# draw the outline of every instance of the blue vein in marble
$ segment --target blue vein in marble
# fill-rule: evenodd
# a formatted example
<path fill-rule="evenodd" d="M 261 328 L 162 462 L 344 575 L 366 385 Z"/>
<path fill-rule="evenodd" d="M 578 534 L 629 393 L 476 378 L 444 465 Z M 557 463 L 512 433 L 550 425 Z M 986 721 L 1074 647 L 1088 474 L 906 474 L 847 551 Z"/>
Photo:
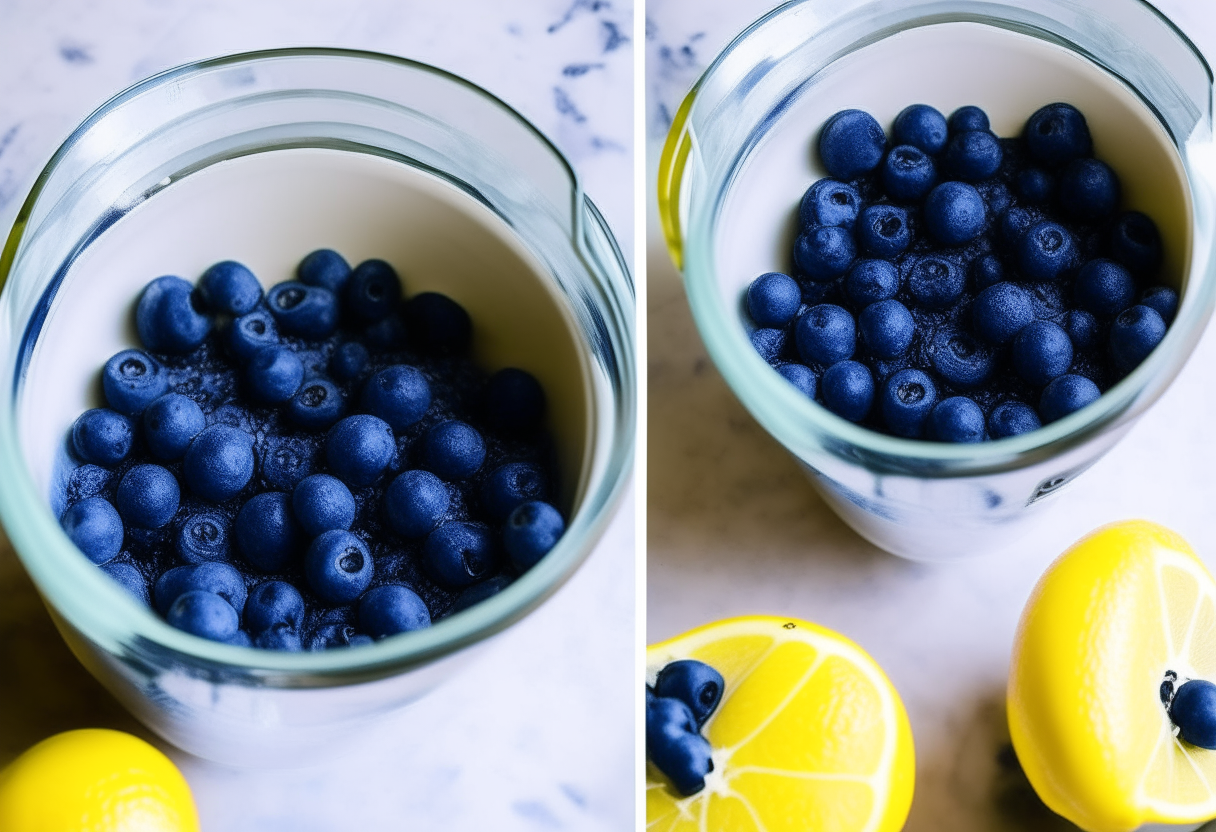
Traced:
<path fill-rule="evenodd" d="M 514 813 L 540 827 L 555 829 L 562 828 L 564 824 L 557 818 L 545 804 L 539 801 L 516 801 L 511 808 Z"/>
<path fill-rule="evenodd" d="M 605 33 L 606 38 L 603 50 L 606 53 L 613 51 L 630 41 L 630 38 L 625 35 L 615 23 L 606 20 L 601 22 L 601 26 Z"/>
<path fill-rule="evenodd" d="M 579 13 L 584 11 L 592 13 L 611 8 L 611 3 L 607 0 L 575 0 L 560 20 L 550 25 L 547 30 L 552 35 L 574 19 Z"/>
<path fill-rule="evenodd" d="M 3 134 L 0 138 L 0 155 L 1 157 L 18 133 L 21 127 L 20 123 L 14 125 Z"/>
<path fill-rule="evenodd" d="M 560 114 L 569 118 L 578 123 L 583 123 L 587 121 L 587 117 L 579 110 L 567 93 L 561 86 L 554 86 L 554 100 L 556 109 Z"/>
<path fill-rule="evenodd" d="M 602 63 L 585 63 L 581 64 L 571 64 L 563 68 L 562 74 L 567 77 L 578 77 L 596 69 L 603 69 L 606 65 Z"/>
<path fill-rule="evenodd" d="M 62 43 L 59 48 L 59 54 L 64 61 L 70 64 L 91 64 L 95 60 L 86 47 L 68 43 Z"/>

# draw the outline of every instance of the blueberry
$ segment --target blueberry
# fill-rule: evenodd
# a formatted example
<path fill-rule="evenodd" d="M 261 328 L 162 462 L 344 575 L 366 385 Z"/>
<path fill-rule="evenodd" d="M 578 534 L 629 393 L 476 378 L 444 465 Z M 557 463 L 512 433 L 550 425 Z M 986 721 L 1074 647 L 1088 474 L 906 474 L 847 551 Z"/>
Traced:
<path fill-rule="evenodd" d="M 288 417 L 295 424 L 309 430 L 324 430 L 329 428 L 342 416 L 346 409 L 345 397 L 342 392 L 333 382 L 323 378 L 313 378 L 303 383 L 289 400 L 285 409 Z"/>
<path fill-rule="evenodd" d="M 118 511 L 107 501 L 100 497 L 91 497 L 76 503 L 63 513 L 60 523 L 65 533 L 75 546 L 93 563 L 104 564 L 116 557 L 121 550 L 124 537 L 124 527 Z"/>
<path fill-rule="evenodd" d="M 859 215 L 854 231 L 857 242 L 862 250 L 875 257 L 886 259 L 892 259 L 904 251 L 911 243 L 911 230 L 908 223 L 908 215 L 905 209 L 890 204 L 875 204 L 864 208 Z"/>
<path fill-rule="evenodd" d="M 449 510 L 451 499 L 447 486 L 432 473 L 420 470 L 410 470 L 400 474 L 390 484 L 384 493 L 385 513 L 390 526 L 399 534 L 408 538 L 421 538 L 430 533 L 440 522 Z M 496 474 L 511 466 L 505 466 L 493 474 L 485 487 L 489 490 Z"/>
<path fill-rule="evenodd" d="M 497 561 L 493 537 L 489 529 L 481 524 L 454 521 L 442 524 L 429 534 L 422 547 L 422 563 L 433 579 L 445 588 L 455 590 L 469 586 L 488 576 L 494 569 Z"/>
<path fill-rule="evenodd" d="M 987 215 L 991 217 L 999 216 L 1012 205 L 1013 197 L 1009 189 L 1003 182 L 994 179 L 978 184 L 977 189 L 985 203 Z"/>
<path fill-rule="evenodd" d="M 353 380 L 359 376 L 367 365 L 370 358 L 367 348 L 358 342 L 349 341 L 336 348 L 329 362 L 329 373 L 340 382 L 347 382 Z"/>
<path fill-rule="evenodd" d="M 145 352 L 138 350 L 126 350 L 116 354 L 107 361 L 102 374 L 103 391 L 107 402 L 113 409 L 127 416 L 138 416 L 150 403 L 165 393 L 168 388 L 168 376 L 159 363 Z"/>
<path fill-rule="evenodd" d="M 277 345 L 279 341 L 278 330 L 273 316 L 266 309 L 257 309 L 236 319 L 230 324 L 226 332 L 226 344 L 230 353 L 240 362 L 246 362 L 256 353 L 263 348 Z"/>
<path fill-rule="evenodd" d="M 918 438 L 922 435 L 925 422 L 937 399 L 936 388 L 928 375 L 920 370 L 909 368 L 895 373 L 887 380 L 881 395 L 880 406 L 884 421 L 890 431 L 896 435 L 908 438 Z"/>
<path fill-rule="evenodd" d="M 1058 198 L 1059 204 L 1067 215 L 1084 222 L 1096 222 L 1108 219 L 1113 215 L 1118 206 L 1120 191 L 1119 181 L 1115 173 L 1106 163 L 1090 158 L 1074 159 L 1065 166 L 1059 179 Z"/>
<path fill-rule="evenodd" d="M 1056 186 L 1055 178 L 1048 172 L 1039 168 L 1028 167 L 1022 169 L 1018 174 L 1016 181 L 1019 196 L 1027 203 L 1033 205 L 1045 205 L 1050 203 L 1055 194 Z"/>
<path fill-rule="evenodd" d="M 1000 216 L 998 229 L 1001 242 L 1016 252 L 1018 246 L 1035 221 L 1033 215 L 1024 208 L 1013 207 L 1006 211 Z"/>
<path fill-rule="evenodd" d="M 397 364 L 381 370 L 367 380 L 362 390 L 361 403 L 363 410 L 384 420 L 395 431 L 399 432 L 419 421 L 425 414 L 432 401 L 430 386 L 422 372 L 411 366 Z"/>
<path fill-rule="evenodd" d="M 300 481 L 314 472 L 323 443 L 320 439 L 311 437 L 268 435 L 259 453 L 261 479 L 268 488 L 275 490 L 293 490 Z"/>
<path fill-rule="evenodd" d="M 932 341 L 930 358 L 933 368 L 947 384 L 957 389 L 968 390 L 981 386 L 991 375 L 993 364 L 993 353 L 969 334 L 946 326 L 937 331 Z"/>
<path fill-rule="evenodd" d="M 503 530 L 503 542 L 513 565 L 519 573 L 525 571 L 534 565 L 555 546 L 565 530 L 565 524 L 560 512 L 550 504 L 540 501 L 533 501 L 517 506 L 509 516 Z"/>
<path fill-rule="evenodd" d="M 155 529 L 166 525 L 177 511 L 180 500 L 180 491 L 177 481 L 171 472 L 158 465 L 144 464 L 134 466 L 126 472 L 118 486 L 115 499 L 116 507 L 126 525 L 144 529 Z"/>
<path fill-rule="evenodd" d="M 820 304 L 809 309 L 798 319 L 795 330 L 798 352 L 806 363 L 832 364 L 851 357 L 856 348 L 856 327 L 852 315 L 842 307 L 831 304 Z"/>
<path fill-rule="evenodd" d="M 654 696 L 674 698 L 683 702 L 689 707 L 698 728 L 702 727 L 720 703 L 725 686 L 723 677 L 717 670 L 700 661 L 685 659 L 671 662 L 664 666 L 657 675 L 654 687 Z"/>
<path fill-rule="evenodd" d="M 1178 293 L 1168 286 L 1158 285 L 1148 289 L 1143 293 L 1140 303 L 1157 311 L 1167 325 L 1172 322 L 1176 314 L 1179 300 Z"/>
<path fill-rule="evenodd" d="M 1041 282 L 1056 280 L 1064 272 L 1073 265 L 1078 253 L 1072 235 L 1064 226 L 1046 220 L 1031 226 L 1022 236 L 1017 247 L 1018 264 L 1022 275 L 1026 280 Z"/>
<path fill-rule="evenodd" d="M 1033 408 L 1026 404 L 1018 401 L 1006 401 L 996 406 L 988 417 L 988 432 L 993 439 L 997 439 L 1020 435 L 1041 428 L 1040 418 Z"/>
<path fill-rule="evenodd" d="M 852 302 L 862 307 L 872 303 L 893 298 L 899 289 L 899 274 L 895 265 L 890 261 L 878 259 L 860 259 L 855 261 L 844 280 L 844 290 Z"/>
<path fill-rule="evenodd" d="M 857 190 L 848 184 L 825 178 L 814 183 L 804 194 L 800 202 L 799 217 L 802 228 L 809 229 L 819 226 L 838 226 L 848 229 L 852 228 L 861 206 L 861 198 Z"/>
<path fill-rule="evenodd" d="M 1035 319 L 1031 296 L 1020 286 L 1006 282 L 1000 282 L 983 289 L 976 297 L 971 306 L 971 319 L 974 330 L 981 339 L 993 345 L 1002 345 L 1008 342 L 1022 329 Z"/>
<path fill-rule="evenodd" d="M 870 369 L 865 365 L 855 361 L 845 360 L 834 364 L 825 371 L 822 379 L 821 390 L 824 404 L 827 409 L 838 416 L 852 422 L 859 422 L 869 414 L 874 400 L 874 383 Z"/>
<path fill-rule="evenodd" d="M 293 563 L 301 541 L 301 531 L 292 512 L 292 496 L 284 492 L 264 492 L 254 496 L 242 506 L 234 521 L 233 534 L 237 547 L 248 562 L 261 571 L 267 573 L 282 572 Z"/>
<path fill-rule="evenodd" d="M 944 309 L 953 305 L 963 293 L 965 286 L 965 274 L 953 260 L 931 255 L 927 255 L 918 259 L 910 269 L 907 281 L 908 289 L 919 306 L 928 309 Z"/>
<path fill-rule="evenodd" d="M 252 398 L 259 402 L 267 404 L 277 404 L 287 401 L 299 388 L 304 378 L 304 368 L 300 359 L 292 349 L 283 345 L 263 347 L 251 357 L 245 372 L 245 379 Z"/>
<path fill-rule="evenodd" d="M 1011 364 L 1021 378 L 1035 386 L 1043 386 L 1053 379 L 1067 372 L 1072 363 L 1073 355 L 1072 343 L 1066 332 L 1058 325 L 1049 321 L 1039 320 L 1031 323 L 1019 331 L 1013 340 L 1011 354 Z"/>
<path fill-rule="evenodd" d="M 1088 312 L 1073 309 L 1069 311 L 1065 317 L 1063 327 L 1072 342 L 1075 351 L 1088 351 L 1097 346 L 1098 338 L 1097 320 Z"/>
<path fill-rule="evenodd" d="M 150 603 L 149 592 L 147 582 L 141 572 L 135 567 L 128 563 L 107 563 L 100 567 L 108 576 L 134 597 L 147 607 Z"/>
<path fill-rule="evenodd" d="M 746 302 L 749 314 L 754 322 L 760 327 L 782 327 L 792 321 L 801 304 L 801 290 L 796 281 L 783 273 L 771 272 L 760 276 L 750 284 L 746 294 Z"/>
<path fill-rule="evenodd" d="M 704 790 L 706 774 L 713 770 L 712 749 L 708 741 L 698 733 L 694 716 L 686 703 L 672 697 L 657 697 L 646 707 L 646 752 L 652 763 L 667 776 L 676 790 L 684 796 L 690 796 Z"/>
<path fill-rule="evenodd" d="M 392 461 L 396 453 L 396 445 L 392 429 L 386 422 L 372 415 L 359 414 L 346 417 L 338 422 L 329 430 L 326 440 L 326 455 L 330 468 L 335 475 L 349 486 L 360 487 L 370 485 L 376 481 Z"/>
<path fill-rule="evenodd" d="M 974 131 L 986 131 L 990 129 L 990 124 L 987 114 L 980 108 L 973 105 L 966 105 L 955 110 L 950 116 L 947 122 L 948 128 L 951 133 Z"/>
<path fill-rule="evenodd" d="M 252 311 L 262 299 L 262 287 L 252 272 L 242 264 L 234 261 L 222 261 L 211 266 L 202 275 L 198 284 L 198 292 L 207 308 L 213 312 L 234 316 L 242 316 Z"/>
<path fill-rule="evenodd" d="M 768 328 L 761 328 L 753 331 L 749 337 L 751 344 L 758 354 L 770 365 L 776 365 L 784 353 L 787 341 L 786 331 L 782 329 Z"/>
<path fill-rule="evenodd" d="M 77 418 L 71 429 L 71 446 L 77 458 L 83 462 L 104 466 L 112 466 L 125 459 L 131 450 L 133 439 L 132 425 L 128 418 L 114 410 L 103 408 L 87 410 Z"/>
<path fill-rule="evenodd" d="M 345 309 L 357 319 L 369 323 L 382 320 L 398 307 L 402 293 L 402 285 L 393 267 L 383 260 L 371 259 L 361 263 L 354 269 L 345 285 L 342 296 Z"/>
<path fill-rule="evenodd" d="M 775 368 L 782 377 L 807 397 L 814 400 L 817 390 L 817 380 L 814 372 L 804 365 L 791 362 L 787 362 L 779 365 Z"/>
<path fill-rule="evenodd" d="M 267 305 L 281 332 L 313 340 L 326 338 L 335 331 L 338 321 L 338 308 L 336 296 L 327 289 L 308 285 L 298 281 L 287 281 L 276 285 L 267 293 Z"/>
<path fill-rule="evenodd" d="M 377 639 L 430 626 L 431 618 L 425 602 L 412 590 L 403 585 L 390 584 L 377 587 L 367 592 L 360 601 L 358 610 L 359 624 L 368 634 Z"/>
<path fill-rule="evenodd" d="M 505 368 L 497 371 L 488 379 L 484 394 L 486 419 L 495 430 L 513 434 L 527 434 L 539 428 L 543 422 L 546 409 L 546 401 L 543 389 L 534 376 L 524 370 L 516 368 Z"/>
<path fill-rule="evenodd" d="M 1057 167 L 1074 159 L 1090 155 L 1092 151 L 1092 141 L 1084 116 L 1074 106 L 1064 103 L 1053 103 L 1045 106 L 1036 111 L 1026 123 L 1024 134 L 1026 146 L 1031 158 L 1048 167 Z"/>
<path fill-rule="evenodd" d="M 254 471 L 253 438 L 243 431 L 224 424 L 214 424 L 205 429 L 196 436 L 187 450 L 183 461 L 182 472 L 187 486 L 194 495 L 217 504 L 235 496 L 249 483 Z"/>
<path fill-rule="evenodd" d="M 351 275 L 351 269 L 346 260 L 335 251 L 328 249 L 319 249 L 308 254 L 298 265 L 296 275 L 300 283 L 323 288 L 338 296 Z"/>
<path fill-rule="evenodd" d="M 930 236 L 940 244 L 952 246 L 970 242 L 982 232 L 986 219 L 986 208 L 983 199 L 974 187 L 963 182 L 949 181 L 936 186 L 926 198 L 923 211 L 923 221 Z"/>
<path fill-rule="evenodd" d="M 298 631 L 285 627 L 273 627 L 260 632 L 252 641 L 252 645 L 260 649 L 275 650 L 289 652 L 300 652 L 304 648 Z"/>
<path fill-rule="evenodd" d="M 181 394 L 169 393 L 152 402 L 143 413 L 144 439 L 152 454 L 162 460 L 175 461 L 182 458 L 194 437 L 206 427 L 206 419 L 200 407 L 191 399 Z"/>
<path fill-rule="evenodd" d="M 181 525 L 175 538 L 176 550 L 184 561 L 195 564 L 214 561 L 229 561 L 230 555 L 229 520 L 225 515 L 215 511 L 203 510 L 189 516 Z"/>
<path fill-rule="evenodd" d="M 414 342 L 424 352 L 436 354 L 461 354 L 467 351 L 472 339 L 473 325 L 469 314 L 460 304 L 445 295 L 435 292 L 423 292 L 412 297 L 404 306 L 405 323 Z"/>
<path fill-rule="evenodd" d="M 857 249 L 852 233 L 844 228 L 832 226 L 820 226 L 805 232 L 796 237 L 793 255 L 795 264 L 811 281 L 828 282 L 833 280 L 846 272 L 856 257 Z"/>
<path fill-rule="evenodd" d="M 210 332 L 213 321 L 200 309 L 201 303 L 191 284 L 179 277 L 165 276 L 151 281 L 141 293 L 136 309 L 136 327 L 140 340 L 146 349 L 158 352 L 187 353 L 198 347 Z"/>
<path fill-rule="evenodd" d="M 1097 315 L 1114 315 L 1132 305 L 1135 297 L 1135 284 L 1130 272 L 1114 261 L 1100 258 L 1089 261 L 1077 273 L 1074 285 L 1074 296 L 1077 304 L 1081 309 Z"/>
<path fill-rule="evenodd" d="M 154 606 L 163 616 L 182 594 L 191 591 L 202 591 L 214 593 L 225 599 L 236 610 L 244 609 L 247 593 L 243 578 L 235 568 L 226 563 L 209 562 L 204 564 L 175 567 L 163 573 L 156 582 L 153 591 Z"/>
<path fill-rule="evenodd" d="M 984 440 L 985 422 L 983 411 L 973 400 L 964 396 L 955 396 L 943 400 L 933 407 L 928 419 L 927 432 L 930 438 L 943 442 L 962 443 L 976 443 Z"/>
<path fill-rule="evenodd" d="M 498 467 L 487 476 L 480 490 L 482 507 L 494 522 L 504 522 L 512 511 L 522 503 L 545 498 L 547 490 L 545 477 L 540 468 L 529 462 L 512 462 Z M 420 471 L 411 473 L 430 478 L 442 486 L 432 475 Z M 444 511 L 447 506 L 446 489 L 442 502 Z M 433 515 L 436 523 L 443 512 L 439 511 Z M 403 531 L 407 536 L 420 536 L 420 534 L 408 534 Z M 422 534 L 430 532 L 428 527 Z"/>
<path fill-rule="evenodd" d="M 992 133 L 985 130 L 960 131 L 952 135 L 946 148 L 943 158 L 946 168 L 957 178 L 967 182 L 979 182 L 993 176 L 1000 167 L 1003 155 L 999 141 Z"/>
<path fill-rule="evenodd" d="M 292 511 L 297 522 L 306 535 L 314 538 L 327 530 L 349 530 L 355 519 L 357 507 L 353 496 L 347 486 L 335 477 L 325 474 L 315 474 L 301 480 L 292 493 L 291 500 Z"/>
<path fill-rule="evenodd" d="M 459 480 L 468 478 L 480 469 L 485 460 L 486 446 L 481 434 L 472 426 L 456 420 L 448 420 L 430 427 L 421 438 L 420 458 L 424 468 L 447 480 Z"/>
<path fill-rule="evenodd" d="M 1111 328 L 1110 337 L 1111 352 L 1117 367 L 1124 372 L 1129 372 L 1141 363 L 1164 337 L 1167 327 L 1159 313 L 1153 308 L 1143 305 L 1135 305 L 1121 313 L 1115 320 Z"/>
<path fill-rule="evenodd" d="M 1041 395 L 1038 410 L 1043 423 L 1050 423 L 1070 414 L 1097 400 L 1101 394 L 1096 384 L 1089 379 L 1078 375 L 1066 374 L 1056 378 L 1045 387 Z"/>
<path fill-rule="evenodd" d="M 894 299 L 877 302 L 864 308 L 858 318 L 858 330 L 862 340 L 873 356 L 882 359 L 891 359 L 903 354 L 910 345 L 916 330 L 912 315 L 902 303 Z"/>
<path fill-rule="evenodd" d="M 66 489 L 66 494 L 69 501 L 73 501 L 101 495 L 108 489 L 113 479 L 113 472 L 93 464 L 84 464 L 72 470 Z"/>
<path fill-rule="evenodd" d="M 274 580 L 258 584 L 249 593 L 244 605 L 244 623 L 250 632 L 258 634 L 273 628 L 283 628 L 298 631 L 303 624 L 305 613 L 305 603 L 299 591 L 289 582 Z"/>
<path fill-rule="evenodd" d="M 492 597 L 500 592 L 512 583 L 509 577 L 500 575 L 480 582 L 464 589 L 457 595 L 446 615 L 453 615 Z"/>
<path fill-rule="evenodd" d="M 349 531 L 330 530 L 317 537 L 308 548 L 304 562 L 304 569 L 310 588 L 324 601 L 330 604 L 347 604 L 357 599 L 369 586 L 373 576 L 374 566 L 371 554 L 364 542 Z"/>
<path fill-rule="evenodd" d="M 239 629 L 239 617 L 235 609 L 222 597 L 210 592 L 196 590 L 185 592 L 176 599 L 166 613 L 166 620 L 171 626 L 200 637 L 215 641 L 225 642 L 234 637 Z"/>
<path fill-rule="evenodd" d="M 1179 737 L 1187 743 L 1205 749 L 1216 750 L 1216 685 L 1206 680 L 1193 679 L 1179 686 L 1169 707 L 1170 720 L 1179 728 Z"/>
<path fill-rule="evenodd" d="M 882 182 L 887 194 L 893 199 L 906 202 L 916 201 L 923 197 L 936 183 L 937 173 L 935 165 L 926 153 L 911 145 L 901 145 L 894 148 L 888 153 L 882 168 Z"/>
<path fill-rule="evenodd" d="M 1140 212 L 1131 211 L 1121 215 L 1114 224 L 1111 234 L 1111 250 L 1113 258 L 1137 275 L 1151 276 L 1160 268 L 1163 254 L 1163 247 L 1159 231 L 1152 219 Z"/>
<path fill-rule="evenodd" d="M 939 111 L 929 105 L 921 104 L 914 104 L 903 109 L 896 117 L 893 124 L 893 135 L 896 142 L 903 145 L 911 145 L 930 155 L 937 155 L 945 147 L 948 135 L 947 121 Z"/>
<path fill-rule="evenodd" d="M 818 154 L 825 168 L 833 178 L 843 181 L 851 180 L 876 168 L 881 162 L 886 146 L 886 136 L 878 122 L 869 114 L 861 110 L 851 109 L 837 112 L 823 125 L 818 138 Z"/>

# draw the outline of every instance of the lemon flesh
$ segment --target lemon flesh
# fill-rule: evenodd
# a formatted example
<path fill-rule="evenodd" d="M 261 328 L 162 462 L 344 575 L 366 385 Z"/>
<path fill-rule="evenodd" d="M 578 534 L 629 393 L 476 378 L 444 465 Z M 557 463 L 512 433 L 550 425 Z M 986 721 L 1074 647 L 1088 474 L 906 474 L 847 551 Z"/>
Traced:
<path fill-rule="evenodd" d="M 661 667 L 678 659 L 696 659 L 713 667 L 724 676 L 725 690 L 720 705 L 701 730 L 712 746 L 714 770 L 707 776 L 705 789 L 690 797 L 681 797 L 651 764 L 647 772 L 647 828 L 653 832 L 891 832 L 901 828 L 910 808 L 914 777 L 914 755 L 911 731 L 902 702 L 884 673 L 860 647 L 836 633 L 804 621 L 771 617 L 748 617 L 716 622 L 647 649 L 648 681 L 652 683 Z"/>
<path fill-rule="evenodd" d="M 167 757 L 143 740 L 115 730 L 87 729 L 60 733 L 30 748 L 0 773 L 0 830 L 7 832 L 199 832 L 198 819 L 193 799 L 184 777 Z"/>
<path fill-rule="evenodd" d="M 1014 748 L 1032 786 L 1050 808 L 1088 832 L 1125 832 L 1148 822 L 1193 823 L 1216 817 L 1216 753 L 1177 740 L 1159 689 L 1167 671 L 1174 671 L 1181 682 L 1194 678 L 1216 680 L 1216 582 L 1183 538 L 1156 524 L 1134 521 L 1103 527 L 1065 552 L 1041 578 L 1025 608 L 1018 628 L 1008 690 L 1008 717 Z"/>

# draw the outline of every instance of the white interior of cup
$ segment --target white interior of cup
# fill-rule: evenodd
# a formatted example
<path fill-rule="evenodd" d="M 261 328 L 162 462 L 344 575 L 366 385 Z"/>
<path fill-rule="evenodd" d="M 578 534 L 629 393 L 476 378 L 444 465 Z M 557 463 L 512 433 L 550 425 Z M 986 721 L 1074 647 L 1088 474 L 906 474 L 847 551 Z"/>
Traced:
<path fill-rule="evenodd" d="M 1027 119 L 1039 108 L 1053 102 L 1070 102 L 1085 115 L 1094 141 L 1094 155 L 1114 168 L 1122 185 L 1122 208 L 1142 211 L 1153 219 L 1161 231 L 1165 255 L 1160 279 L 1184 293 L 1192 243 L 1191 195 L 1178 154 L 1167 133 L 1144 102 L 1121 81 L 1072 51 L 1035 37 L 984 24 L 955 22 L 916 27 L 882 39 L 835 60 L 779 117 L 741 165 L 717 220 L 716 249 L 718 287 L 728 308 L 738 308 L 749 283 L 763 272 L 789 270 L 799 201 L 810 184 L 828 175 L 819 162 L 815 144 L 821 126 L 834 112 L 851 107 L 868 111 L 889 132 L 895 117 L 905 106 L 916 103 L 930 104 L 947 115 L 962 105 L 978 105 L 988 114 L 992 131 L 1002 139 L 1020 136 Z M 738 326 L 747 328 L 742 314 Z"/>
<path fill-rule="evenodd" d="M 130 212 L 95 240 L 70 268 L 56 294 L 31 356 L 17 416 L 24 452 L 40 492 L 54 497 L 69 467 L 64 449 L 70 425 L 83 410 L 103 405 L 99 370 L 111 354 L 139 345 L 132 313 L 141 289 L 156 276 L 173 274 L 194 282 L 210 264 L 235 259 L 249 266 L 266 288 L 294 277 L 295 267 L 306 254 L 318 248 L 335 248 L 353 265 L 367 258 L 385 259 L 399 271 L 407 297 L 422 291 L 441 291 L 464 306 L 474 321 L 473 358 L 484 371 L 517 366 L 534 374 L 544 387 L 561 472 L 560 503 L 576 511 L 590 480 L 596 434 L 590 358 L 569 307 L 538 260 L 495 213 L 452 184 L 410 166 L 364 153 L 312 148 L 264 152 L 220 162 L 169 185 Z"/>

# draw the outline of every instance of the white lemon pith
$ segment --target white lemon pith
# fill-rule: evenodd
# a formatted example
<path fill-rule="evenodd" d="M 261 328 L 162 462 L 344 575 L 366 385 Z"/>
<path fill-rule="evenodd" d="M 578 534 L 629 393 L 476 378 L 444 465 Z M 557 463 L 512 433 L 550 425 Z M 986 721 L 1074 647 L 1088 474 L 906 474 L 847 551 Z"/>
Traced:
<path fill-rule="evenodd" d="M 862 649 L 836 633 L 801 620 L 767 617 L 749 617 L 717 622 L 647 649 L 648 681 L 668 662 L 692 658 L 714 667 L 725 678 L 723 701 L 701 730 L 713 748 L 713 768 L 702 791 L 689 797 L 679 796 L 653 766 L 647 766 L 647 828 L 652 832 L 797 832 L 893 832 L 903 826 L 911 802 L 914 774 L 913 738 L 901 700 L 882 670 Z"/>
<path fill-rule="evenodd" d="M 1216 754 L 1177 739 L 1159 690 L 1168 670 L 1184 679 L 1216 680 L 1216 581 L 1182 538 L 1157 524 L 1135 521 L 1104 527 L 1067 550 L 1042 576 L 1025 608 L 1018 628 L 1008 689 L 1009 724 L 1015 751 L 1034 789 L 1051 809 L 1089 832 L 1126 832 L 1146 823 L 1195 823 L 1216 817 Z"/>

